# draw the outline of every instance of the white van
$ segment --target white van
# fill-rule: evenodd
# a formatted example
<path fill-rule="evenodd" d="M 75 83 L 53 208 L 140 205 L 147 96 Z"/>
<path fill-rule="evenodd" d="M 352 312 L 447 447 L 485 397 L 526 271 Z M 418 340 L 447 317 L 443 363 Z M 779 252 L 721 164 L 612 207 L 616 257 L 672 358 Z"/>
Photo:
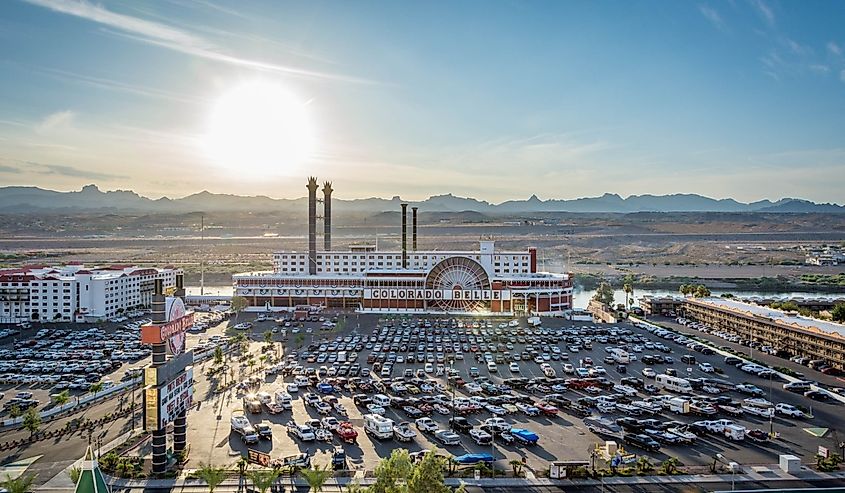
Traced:
<path fill-rule="evenodd" d="M 375 394 L 372 398 L 373 403 L 386 408 L 390 406 L 390 398 L 383 394 Z"/>
<path fill-rule="evenodd" d="M 658 374 L 655 379 L 657 387 L 680 393 L 691 393 L 693 390 L 691 385 L 688 380 L 664 374 Z"/>

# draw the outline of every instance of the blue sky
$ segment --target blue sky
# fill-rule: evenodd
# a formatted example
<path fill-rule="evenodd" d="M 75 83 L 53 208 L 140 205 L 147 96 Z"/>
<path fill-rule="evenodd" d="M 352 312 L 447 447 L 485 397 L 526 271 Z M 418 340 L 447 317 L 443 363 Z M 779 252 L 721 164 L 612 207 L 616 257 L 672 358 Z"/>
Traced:
<path fill-rule="evenodd" d="M 93 182 L 105 189 L 130 188 L 149 196 L 181 196 L 202 190 L 281 197 L 304 195 L 304 175 L 333 179 L 339 198 L 401 195 L 411 200 L 448 192 L 494 201 L 525 197 L 566 198 L 603 194 L 692 193 L 749 200 L 797 197 L 842 203 L 845 180 L 845 2 L 772 0 L 611 2 L 447 1 L 417 2 L 137 1 L 7 0 L 0 3 L 0 185 L 34 185 L 67 191 Z M 313 153 L 303 163 L 281 163 L 271 174 L 246 162 L 222 167 L 199 148 L 216 102 L 232 88 L 258 79 L 282 87 L 306 106 L 315 136 Z"/>

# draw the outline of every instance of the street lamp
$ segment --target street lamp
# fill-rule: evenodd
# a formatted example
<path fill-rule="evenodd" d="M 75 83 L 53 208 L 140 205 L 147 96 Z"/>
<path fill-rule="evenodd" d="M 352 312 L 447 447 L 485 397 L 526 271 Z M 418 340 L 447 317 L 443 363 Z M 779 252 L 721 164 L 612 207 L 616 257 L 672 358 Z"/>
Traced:
<path fill-rule="evenodd" d="M 736 469 L 733 465 L 736 461 L 728 461 L 724 455 L 720 453 L 716 453 L 716 457 L 719 461 L 726 462 L 729 467 L 731 471 L 731 490 L 734 491 L 735 489 L 735 477 Z"/>

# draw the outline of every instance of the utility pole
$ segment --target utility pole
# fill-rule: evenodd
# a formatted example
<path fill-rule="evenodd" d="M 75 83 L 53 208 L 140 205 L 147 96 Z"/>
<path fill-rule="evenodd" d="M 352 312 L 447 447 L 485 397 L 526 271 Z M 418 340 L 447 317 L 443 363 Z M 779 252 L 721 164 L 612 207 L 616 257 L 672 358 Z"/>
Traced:
<path fill-rule="evenodd" d="M 200 269 L 201 273 L 200 286 L 200 295 L 203 296 L 204 294 L 204 258 L 203 254 L 204 252 L 203 248 L 204 244 L 204 214 L 201 214 L 201 229 L 200 262 Z"/>

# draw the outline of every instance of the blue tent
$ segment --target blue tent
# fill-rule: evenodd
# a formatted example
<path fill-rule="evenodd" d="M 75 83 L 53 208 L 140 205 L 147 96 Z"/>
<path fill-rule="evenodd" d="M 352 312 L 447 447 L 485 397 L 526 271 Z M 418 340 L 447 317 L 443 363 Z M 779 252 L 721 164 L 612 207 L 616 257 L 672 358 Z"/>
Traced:
<path fill-rule="evenodd" d="M 492 455 L 485 453 L 479 453 L 477 454 L 467 454 L 460 456 L 455 457 L 454 461 L 460 464 L 467 465 L 475 464 L 481 462 L 491 463 L 494 462 Z"/>
<path fill-rule="evenodd" d="M 539 439 L 538 435 L 526 429 L 516 428 L 512 428 L 510 431 L 511 434 L 519 440 L 523 442 L 532 443 L 536 443 Z"/>

